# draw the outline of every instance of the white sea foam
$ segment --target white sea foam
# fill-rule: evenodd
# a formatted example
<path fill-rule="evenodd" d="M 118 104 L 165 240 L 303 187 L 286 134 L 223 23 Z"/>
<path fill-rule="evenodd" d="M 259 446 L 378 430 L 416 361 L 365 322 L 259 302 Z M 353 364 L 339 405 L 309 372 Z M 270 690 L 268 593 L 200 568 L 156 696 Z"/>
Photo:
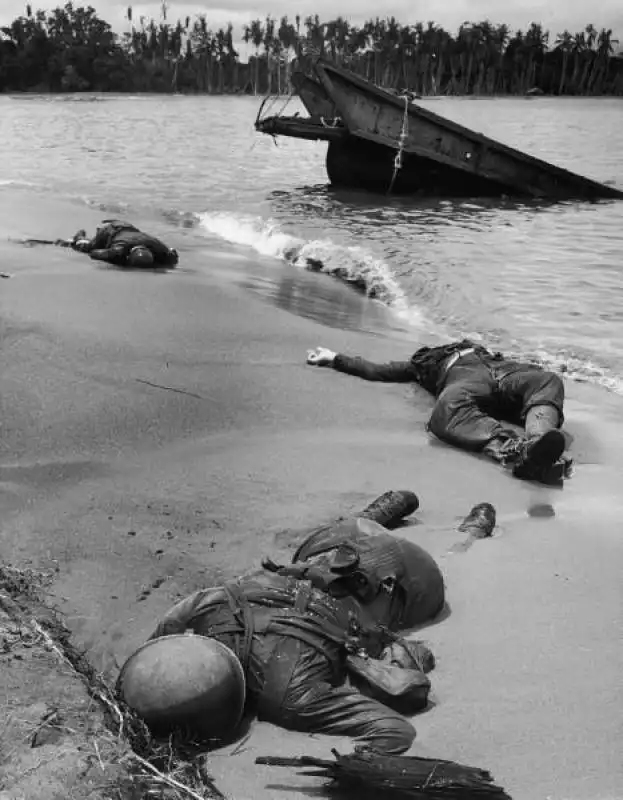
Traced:
<path fill-rule="evenodd" d="M 338 244 L 328 239 L 306 240 L 283 231 L 277 222 L 257 217 L 220 212 L 205 212 L 197 216 L 199 229 L 215 237 L 236 245 L 250 248 L 260 255 L 289 261 L 296 267 L 325 273 L 355 285 L 369 296 L 385 304 L 404 322 L 414 327 L 445 338 L 466 337 L 486 343 L 486 337 L 479 332 L 450 330 L 429 320 L 423 310 L 418 307 L 416 299 L 408 297 L 387 263 L 364 247 Z M 513 350 L 512 356 L 537 361 L 548 368 L 566 375 L 569 379 L 597 384 L 623 395 L 623 379 L 606 368 L 595 364 L 592 360 L 570 356 L 562 351 L 553 353 L 542 349 L 534 350 L 518 344 Z"/>
<path fill-rule="evenodd" d="M 409 305 L 402 289 L 385 261 L 362 247 L 337 244 L 329 239 L 306 240 L 283 231 L 275 221 L 249 216 L 208 212 L 198 215 L 200 229 L 216 237 L 237 245 L 250 247 L 261 255 L 289 261 L 296 267 L 329 274 L 355 285 L 370 297 L 382 302 L 407 321 L 415 325 L 422 324 L 422 315 L 416 308 Z"/>

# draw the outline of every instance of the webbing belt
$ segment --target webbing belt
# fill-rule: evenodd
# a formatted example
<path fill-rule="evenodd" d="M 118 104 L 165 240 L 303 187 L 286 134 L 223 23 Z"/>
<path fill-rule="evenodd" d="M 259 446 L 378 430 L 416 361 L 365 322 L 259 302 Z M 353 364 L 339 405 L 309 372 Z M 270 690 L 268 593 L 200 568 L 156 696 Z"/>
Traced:
<path fill-rule="evenodd" d="M 452 366 L 461 358 L 467 355 L 471 354 L 475 352 L 475 348 L 470 348 L 455 352 L 448 360 L 444 368 L 444 373 L 447 373 Z"/>

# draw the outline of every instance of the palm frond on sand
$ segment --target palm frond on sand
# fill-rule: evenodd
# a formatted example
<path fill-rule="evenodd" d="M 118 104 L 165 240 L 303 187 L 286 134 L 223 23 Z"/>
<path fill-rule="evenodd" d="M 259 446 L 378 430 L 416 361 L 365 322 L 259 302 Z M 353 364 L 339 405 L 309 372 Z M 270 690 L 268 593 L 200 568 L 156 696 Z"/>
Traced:
<path fill-rule="evenodd" d="M 352 797 L 358 800 L 375 797 L 391 798 L 391 800 L 477 800 L 510 800 L 509 796 L 501 787 L 496 785 L 488 771 L 449 761 L 408 756 L 393 756 L 380 754 L 369 750 L 356 750 L 353 754 L 343 755 L 332 749 L 335 761 L 304 756 L 296 758 L 262 757 L 255 759 L 258 764 L 306 769 L 302 774 L 330 779 L 343 797 Z"/>

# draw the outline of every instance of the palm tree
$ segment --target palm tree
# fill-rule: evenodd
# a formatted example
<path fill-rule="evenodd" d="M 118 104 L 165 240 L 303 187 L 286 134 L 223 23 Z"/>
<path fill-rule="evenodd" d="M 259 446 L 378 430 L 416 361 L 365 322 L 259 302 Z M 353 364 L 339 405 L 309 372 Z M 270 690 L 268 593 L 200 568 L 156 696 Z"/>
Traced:
<path fill-rule="evenodd" d="M 197 58 L 198 64 L 198 82 L 202 91 L 210 92 L 213 90 L 212 81 L 212 63 L 215 46 L 214 38 L 212 32 L 208 27 L 206 15 L 201 13 L 195 21 L 190 36 L 194 46 L 194 52 Z"/>
<path fill-rule="evenodd" d="M 462 78 L 461 87 L 461 93 L 466 94 L 471 93 L 472 87 L 472 74 L 475 55 L 479 44 L 480 32 L 478 26 L 468 22 L 464 22 L 459 28 L 458 37 L 460 47 L 461 73 Z"/>
<path fill-rule="evenodd" d="M 563 95 L 565 86 L 565 82 L 567 74 L 567 69 L 569 57 L 573 50 L 573 44 L 574 40 L 572 35 L 566 28 L 562 33 L 557 35 L 557 39 L 555 45 L 555 50 L 562 53 L 562 61 L 560 75 L 560 79 L 558 87 L 558 94 Z"/>
<path fill-rule="evenodd" d="M 375 25 L 376 44 L 375 51 L 377 57 L 376 83 L 395 89 L 402 72 L 402 29 L 393 16 L 384 20 L 377 19 Z"/>
<path fill-rule="evenodd" d="M 591 24 L 586 25 L 585 32 L 585 47 L 583 57 L 584 67 L 579 85 L 579 91 L 582 95 L 587 93 L 589 76 L 592 70 L 593 63 L 596 56 L 594 49 L 597 36 L 597 29 Z"/>
<path fill-rule="evenodd" d="M 574 33 L 571 48 L 574 63 L 571 81 L 571 85 L 574 93 L 578 93 L 579 91 L 580 66 L 584 57 L 584 53 L 586 49 L 586 42 L 584 32 Z"/>
<path fill-rule="evenodd" d="M 335 32 L 337 49 L 342 63 L 350 63 L 351 54 L 350 49 L 350 39 L 351 27 L 348 21 L 341 16 L 338 16 L 335 21 Z"/>
<path fill-rule="evenodd" d="M 251 23 L 244 28 L 243 39 L 247 45 L 250 41 L 255 48 L 254 61 L 254 70 L 253 93 L 257 96 L 259 88 L 259 74 L 260 58 L 259 51 L 264 39 L 264 31 L 261 20 L 255 18 Z"/>
<path fill-rule="evenodd" d="M 367 32 L 363 29 L 355 26 L 350 26 L 345 43 L 345 50 L 349 55 L 350 62 L 348 67 L 355 70 L 367 78 L 367 63 L 365 55 L 369 45 Z"/>
<path fill-rule="evenodd" d="M 239 90 L 239 78 L 255 92 L 281 90 L 289 80 L 292 55 L 304 70 L 308 54 L 330 54 L 335 61 L 372 80 L 396 90 L 413 89 L 422 93 L 522 93 L 533 86 L 559 94 L 623 93 L 623 60 L 613 57 L 615 41 L 612 30 L 588 25 L 578 34 L 565 30 L 557 35 L 553 49 L 549 49 L 548 33 L 534 22 L 527 31 L 511 33 L 507 25 L 492 25 L 489 20 L 473 23 L 465 22 L 454 36 L 433 22 L 402 25 L 393 17 L 369 19 L 358 28 L 338 15 L 324 24 L 316 14 L 303 20 L 297 14 L 292 25 L 287 18 L 254 20 L 244 27 L 243 38 L 254 50 L 247 67 L 240 64 L 231 23 L 214 34 L 209 29 L 205 15 L 168 22 L 170 0 L 165 0 L 157 19 L 136 18 L 131 4 L 126 8 L 127 28 L 119 37 L 92 9 L 67 2 L 47 13 L 26 5 L 25 14 L 0 30 L 0 90 L 23 90 L 35 87 L 57 91 L 86 88 L 175 91 L 193 88 L 205 92 Z"/>
<path fill-rule="evenodd" d="M 506 49 L 510 38 L 510 30 L 506 24 L 500 24 L 495 27 L 493 33 L 493 47 L 495 54 L 496 63 L 494 67 L 495 77 L 491 91 L 494 93 L 500 90 L 505 93 L 506 87 L 504 71 L 504 66 Z"/>
<path fill-rule="evenodd" d="M 475 94 L 482 94 L 485 89 L 491 94 L 491 90 L 489 87 L 491 80 L 495 81 L 495 32 L 493 27 L 487 19 L 477 24 L 478 37 L 476 54 L 477 62 L 477 76 L 475 90 Z M 493 77 L 491 74 L 491 69 L 493 69 Z"/>
<path fill-rule="evenodd" d="M 306 30 L 306 51 L 314 55 L 324 55 L 325 51 L 324 25 L 320 23 L 319 15 L 305 17 L 304 23 Z"/>
<path fill-rule="evenodd" d="M 329 51 L 331 58 L 334 62 L 338 63 L 337 52 L 337 30 L 336 21 L 332 20 L 326 24 L 324 32 L 325 41 L 328 42 L 329 47 Z"/>
<path fill-rule="evenodd" d="M 537 84 L 537 70 L 541 69 L 545 52 L 547 50 L 549 38 L 549 33 L 544 31 L 541 24 L 532 22 L 525 36 L 524 41 L 527 53 L 527 63 L 524 75 L 524 80 L 522 89 L 524 93 Z"/>
<path fill-rule="evenodd" d="M 272 75 L 273 71 L 272 66 L 271 54 L 274 48 L 275 40 L 275 20 L 269 15 L 265 19 L 265 24 L 263 41 L 267 65 L 267 82 L 268 80 L 267 90 L 268 94 L 272 94 L 272 83 L 273 85 Z"/>
<path fill-rule="evenodd" d="M 602 28 L 597 37 L 597 51 L 594 65 L 589 82 L 588 90 L 594 93 L 602 93 L 604 86 L 607 81 L 610 62 L 610 59 L 614 52 L 613 44 L 618 44 L 618 40 L 612 38 L 613 29 L 608 29 Z"/>
<path fill-rule="evenodd" d="M 281 19 L 279 28 L 277 32 L 277 40 L 279 43 L 279 49 L 280 59 L 283 58 L 285 69 L 285 79 L 284 83 L 286 88 L 289 87 L 290 75 L 290 55 L 291 51 L 296 52 L 298 39 L 298 35 L 294 26 L 288 21 L 288 17 L 284 15 Z"/>

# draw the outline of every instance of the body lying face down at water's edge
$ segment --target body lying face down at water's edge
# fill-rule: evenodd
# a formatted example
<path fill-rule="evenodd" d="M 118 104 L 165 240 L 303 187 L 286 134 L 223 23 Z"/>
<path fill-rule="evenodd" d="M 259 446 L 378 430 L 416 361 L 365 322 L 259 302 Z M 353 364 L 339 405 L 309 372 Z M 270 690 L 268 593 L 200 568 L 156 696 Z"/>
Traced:
<path fill-rule="evenodd" d="M 292 730 L 351 736 L 359 743 L 389 754 L 407 751 L 415 736 L 415 729 L 402 713 L 412 713 L 426 706 L 430 682 L 426 674 L 434 665 L 433 655 L 422 642 L 407 642 L 395 632 L 432 620 L 445 606 L 444 580 L 437 564 L 426 551 L 373 521 L 382 518 L 373 504 L 361 514 L 315 529 L 298 548 L 290 565 L 280 566 L 267 559 L 259 573 L 196 592 L 177 604 L 162 619 L 148 641 L 123 665 L 118 684 L 121 697 L 155 730 L 165 734 L 176 726 L 188 725 L 217 740 L 229 737 L 240 720 L 223 723 L 222 702 L 241 695 L 258 718 Z M 235 654 L 235 667 L 209 679 L 218 694 L 187 697 L 189 665 L 180 663 L 190 649 L 214 640 Z M 479 538 L 491 535 L 495 522 L 495 510 L 483 503 L 466 516 L 464 529 Z M 160 666 L 156 683 L 153 664 L 140 671 L 138 663 L 151 646 Z M 162 684 L 162 664 L 168 662 L 166 637 L 172 637 L 169 643 L 174 664 Z M 176 681 L 178 673 L 187 675 L 182 703 Z M 190 631 L 205 641 L 198 643 L 182 636 Z M 196 670 L 205 672 L 205 661 L 202 656 Z M 157 686 L 150 696 L 148 686 Z"/>
<path fill-rule="evenodd" d="M 307 364 L 326 367 L 371 381 L 400 382 L 415 382 L 436 397 L 436 401 L 426 429 L 443 441 L 466 450 L 484 453 L 502 465 L 511 467 L 514 477 L 549 484 L 559 484 L 571 474 L 572 460 L 564 455 L 566 440 L 560 429 L 563 423 L 564 385 L 560 376 L 537 365 L 513 360 L 500 353 L 494 353 L 467 339 L 437 347 L 421 347 L 409 360 L 378 363 L 332 351 L 323 347 L 308 352 Z M 515 423 L 524 428 L 518 434 Z"/>
<path fill-rule="evenodd" d="M 124 267 L 174 267 L 180 261 L 176 249 L 170 248 L 157 238 L 141 231 L 130 223 L 119 220 L 105 220 L 90 240 L 83 229 L 78 231 L 71 240 L 57 240 L 57 244 L 71 248 L 79 252 L 87 253 L 93 259 Z"/>

